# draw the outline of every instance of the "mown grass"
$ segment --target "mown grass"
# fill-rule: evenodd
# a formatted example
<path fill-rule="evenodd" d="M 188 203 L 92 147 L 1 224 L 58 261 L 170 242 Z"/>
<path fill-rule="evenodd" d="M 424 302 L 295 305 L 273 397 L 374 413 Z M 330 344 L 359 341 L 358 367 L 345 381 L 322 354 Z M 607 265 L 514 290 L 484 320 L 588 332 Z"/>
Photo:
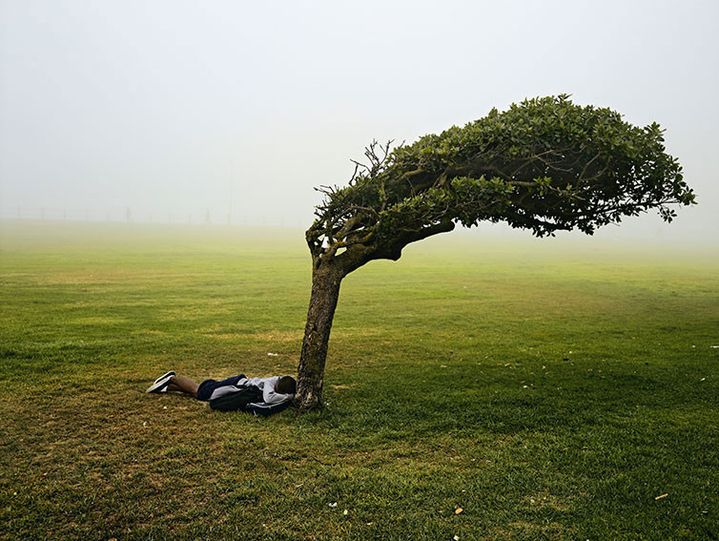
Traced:
<path fill-rule="evenodd" d="M 1 223 L 0 268 L 0 539 L 453 539 L 716 539 L 719 535 L 719 369 L 719 261 L 704 254 L 678 250 L 620 249 L 593 240 L 484 243 L 480 236 L 433 239 L 407 249 L 400 263 L 376 262 L 351 275 L 344 284 L 332 338 L 326 380 L 326 410 L 305 416 L 291 410 L 270 419 L 210 412 L 205 404 L 178 396 L 143 394 L 151 379 L 171 367 L 198 379 L 244 372 L 257 376 L 295 371 L 309 289 L 309 262 L 300 235 L 244 229 L 26 224 Z"/>

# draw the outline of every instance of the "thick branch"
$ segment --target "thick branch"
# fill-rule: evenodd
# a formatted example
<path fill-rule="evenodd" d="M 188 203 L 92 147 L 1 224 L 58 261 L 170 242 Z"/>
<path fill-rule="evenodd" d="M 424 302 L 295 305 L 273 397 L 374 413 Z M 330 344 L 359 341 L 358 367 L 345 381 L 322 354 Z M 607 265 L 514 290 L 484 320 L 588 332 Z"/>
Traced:
<path fill-rule="evenodd" d="M 403 248 L 410 243 L 418 241 L 440 233 L 449 232 L 455 228 L 455 223 L 449 220 L 439 223 L 415 230 L 404 230 L 398 233 L 396 237 L 391 242 L 378 246 L 371 255 L 369 259 L 389 259 L 395 261 L 400 258 Z"/>

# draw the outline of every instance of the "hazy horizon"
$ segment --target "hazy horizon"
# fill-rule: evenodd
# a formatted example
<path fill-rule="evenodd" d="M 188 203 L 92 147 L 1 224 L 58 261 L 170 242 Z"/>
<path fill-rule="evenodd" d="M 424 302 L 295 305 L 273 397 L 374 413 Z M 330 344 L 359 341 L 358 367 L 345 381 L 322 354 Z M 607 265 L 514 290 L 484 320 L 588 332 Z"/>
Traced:
<path fill-rule="evenodd" d="M 308 226 L 319 198 L 313 187 L 322 184 L 344 184 L 352 173 L 350 158 L 358 158 L 371 139 L 407 141 L 482 117 L 491 109 L 534 96 L 570 93 L 576 103 L 609 106 L 623 113 L 628 121 L 642 126 L 656 120 L 666 129 L 667 152 L 680 158 L 688 184 L 696 190 L 699 206 L 681 209 L 674 224 L 665 224 L 653 213 L 597 234 L 609 238 L 704 242 L 715 247 L 719 221 L 717 175 L 719 66 L 719 4 L 710 1 L 668 2 L 455 2 L 299 2 L 265 5 L 230 2 L 150 2 L 0 1 L 0 218 L 151 222 Z M 507 235 L 507 226 L 482 225 L 481 232 Z"/>

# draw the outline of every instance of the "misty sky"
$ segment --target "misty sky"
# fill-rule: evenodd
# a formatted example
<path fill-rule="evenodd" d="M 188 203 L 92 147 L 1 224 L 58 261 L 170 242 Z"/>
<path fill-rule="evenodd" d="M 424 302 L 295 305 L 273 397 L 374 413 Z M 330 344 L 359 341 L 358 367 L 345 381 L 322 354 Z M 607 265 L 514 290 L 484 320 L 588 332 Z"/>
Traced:
<path fill-rule="evenodd" d="M 89 211 L 92 219 L 124 219 L 124 208 L 131 207 L 133 221 L 203 220 L 208 209 L 213 222 L 225 223 L 231 210 L 234 223 L 280 223 L 308 226 L 317 197 L 312 186 L 346 182 L 352 171 L 348 158 L 361 157 L 363 147 L 373 138 L 406 141 L 484 116 L 492 106 L 503 107 L 527 97 L 570 92 L 577 103 L 609 106 L 625 114 L 627 121 L 643 125 L 656 119 L 667 131 L 667 150 L 681 159 L 688 183 L 696 189 L 700 206 L 682 210 L 676 223 L 665 227 L 656 215 L 628 224 L 628 230 L 667 238 L 712 237 L 719 229 L 719 134 L 719 2 L 711 1 L 388 1 L 301 1 L 271 2 L 147 0 L 100 1 L 36 0 L 0 0 L 0 215 L 14 218 L 18 209 L 45 209 L 49 217 Z"/>

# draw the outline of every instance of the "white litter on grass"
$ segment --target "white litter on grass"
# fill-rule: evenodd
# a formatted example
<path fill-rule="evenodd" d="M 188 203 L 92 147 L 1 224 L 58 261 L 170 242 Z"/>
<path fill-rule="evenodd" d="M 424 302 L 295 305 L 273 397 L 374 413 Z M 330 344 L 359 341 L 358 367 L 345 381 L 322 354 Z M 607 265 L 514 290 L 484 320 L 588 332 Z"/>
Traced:
<path fill-rule="evenodd" d="M 719 345 L 714 345 L 710 346 L 710 348 L 715 349 L 719 349 Z"/>
<path fill-rule="evenodd" d="M 271 352 L 269 352 L 268 351 L 267 356 L 274 357 L 279 356 L 279 354 Z"/>
<path fill-rule="evenodd" d="M 331 508 L 336 508 L 338 504 L 336 503 L 338 502 L 333 502 L 328 504 L 328 506 Z"/>
<path fill-rule="evenodd" d="M 343 515 L 347 516 L 349 513 L 348 509 L 346 509 L 343 511 Z"/>
<path fill-rule="evenodd" d="M 704 377 L 700 379 L 700 382 L 702 382 L 706 380 L 706 377 Z"/>
<path fill-rule="evenodd" d="M 147 421 L 144 421 L 142 425 L 143 427 L 147 427 L 148 424 Z"/>
<path fill-rule="evenodd" d="M 460 539 L 461 538 L 457 535 L 454 535 L 453 537 L 453 541 L 459 541 Z"/>

